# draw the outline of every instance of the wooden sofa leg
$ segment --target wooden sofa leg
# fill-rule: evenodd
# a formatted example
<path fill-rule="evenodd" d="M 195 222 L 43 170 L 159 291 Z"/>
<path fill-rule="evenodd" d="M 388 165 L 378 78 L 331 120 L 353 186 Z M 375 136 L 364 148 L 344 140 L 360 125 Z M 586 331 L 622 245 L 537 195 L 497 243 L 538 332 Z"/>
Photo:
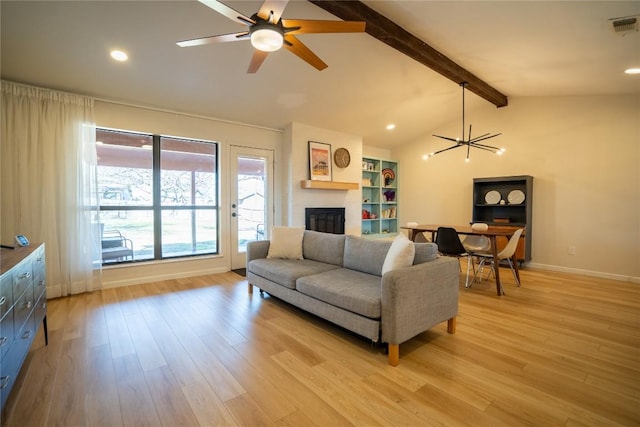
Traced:
<path fill-rule="evenodd" d="M 250 283 L 248 283 L 248 292 L 249 294 L 253 294 L 253 285 Z"/>
<path fill-rule="evenodd" d="M 397 366 L 399 363 L 399 344 L 388 344 L 388 364 L 392 366 Z"/>
<path fill-rule="evenodd" d="M 454 334 L 456 330 L 456 317 L 451 317 L 453 318 L 448 319 L 447 328 L 447 332 L 451 334 Z"/>

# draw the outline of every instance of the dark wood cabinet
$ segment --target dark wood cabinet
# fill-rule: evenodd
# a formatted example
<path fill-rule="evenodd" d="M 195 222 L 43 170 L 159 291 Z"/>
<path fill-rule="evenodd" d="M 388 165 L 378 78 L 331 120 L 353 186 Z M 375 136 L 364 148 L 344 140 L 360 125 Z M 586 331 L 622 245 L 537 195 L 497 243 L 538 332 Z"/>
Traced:
<path fill-rule="evenodd" d="M 533 176 L 524 175 L 522 176 L 492 177 L 486 178 L 473 178 L 472 222 L 485 222 L 491 227 L 496 227 L 512 229 L 524 228 L 525 232 L 521 238 L 516 253 L 517 258 L 521 263 L 532 260 L 531 246 L 532 236 Z M 498 251 L 506 245 L 507 238 L 498 240 Z"/>

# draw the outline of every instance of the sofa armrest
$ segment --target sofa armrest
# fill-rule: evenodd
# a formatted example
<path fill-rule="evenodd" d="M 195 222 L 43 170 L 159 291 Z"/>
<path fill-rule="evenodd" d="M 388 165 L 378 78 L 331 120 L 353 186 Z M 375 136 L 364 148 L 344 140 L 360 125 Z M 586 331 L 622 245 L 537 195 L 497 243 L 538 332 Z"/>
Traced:
<path fill-rule="evenodd" d="M 397 345 L 421 333 L 442 322 L 455 318 L 458 311 L 459 277 L 459 265 L 457 259 L 450 257 L 440 257 L 438 259 L 409 267 L 391 271 L 385 274 L 382 278 L 381 300 L 382 308 L 381 331 L 381 338 L 383 342 Z"/>
<path fill-rule="evenodd" d="M 270 244 L 270 240 L 261 240 L 259 241 L 249 241 L 247 244 L 246 258 L 247 266 L 251 260 L 263 258 L 267 257 Z"/>

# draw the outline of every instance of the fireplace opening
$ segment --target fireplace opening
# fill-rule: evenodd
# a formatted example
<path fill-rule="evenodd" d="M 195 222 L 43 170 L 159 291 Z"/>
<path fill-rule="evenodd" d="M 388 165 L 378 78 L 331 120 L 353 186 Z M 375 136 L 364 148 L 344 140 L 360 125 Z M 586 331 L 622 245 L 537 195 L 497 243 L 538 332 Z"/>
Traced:
<path fill-rule="evenodd" d="M 308 230 L 334 234 L 345 234 L 345 208 L 305 208 L 305 228 Z"/>

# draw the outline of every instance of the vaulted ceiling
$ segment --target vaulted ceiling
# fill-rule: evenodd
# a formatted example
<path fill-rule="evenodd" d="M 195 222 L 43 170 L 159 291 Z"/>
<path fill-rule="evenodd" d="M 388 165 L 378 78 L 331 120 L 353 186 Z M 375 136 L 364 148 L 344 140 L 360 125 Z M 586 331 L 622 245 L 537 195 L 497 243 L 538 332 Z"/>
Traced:
<path fill-rule="evenodd" d="M 421 57 L 429 48 L 449 59 L 453 65 L 445 63 L 445 71 L 463 70 L 487 87 L 467 97 L 467 110 L 499 104 L 500 94 L 507 97 L 573 95 L 640 94 L 640 76 L 623 75 L 624 68 L 640 66 L 640 33 L 635 30 L 616 34 L 609 19 L 640 14 L 639 1 L 563 2 L 529 1 L 362 1 L 366 6 L 396 24 L 416 39 L 403 44 L 421 53 L 406 56 L 391 45 L 368 34 L 305 34 L 298 37 L 330 66 L 319 72 L 286 50 L 271 53 L 256 74 L 245 73 L 253 51 L 248 41 L 181 48 L 174 44 L 179 40 L 239 31 L 244 28 L 196 1 L 4 1 L 0 2 L 1 24 L 1 76 L 5 79 L 134 104 L 280 129 L 293 121 L 362 136 L 368 146 L 391 147 L 429 133 L 444 124 L 458 119 L 460 111 L 460 90 L 455 77 L 448 78 L 424 65 Z M 334 8 L 343 2 L 291 1 L 282 15 L 286 18 L 338 20 L 347 16 Z M 259 9 L 261 1 L 226 1 L 228 5 L 249 16 Z M 127 63 L 115 63 L 109 56 L 109 50 L 116 47 L 126 50 L 131 58 Z M 397 127 L 392 133 L 384 129 L 392 121 Z M 423 51 L 419 39 L 429 45 Z M 377 31 L 372 22 L 370 32 Z"/>

